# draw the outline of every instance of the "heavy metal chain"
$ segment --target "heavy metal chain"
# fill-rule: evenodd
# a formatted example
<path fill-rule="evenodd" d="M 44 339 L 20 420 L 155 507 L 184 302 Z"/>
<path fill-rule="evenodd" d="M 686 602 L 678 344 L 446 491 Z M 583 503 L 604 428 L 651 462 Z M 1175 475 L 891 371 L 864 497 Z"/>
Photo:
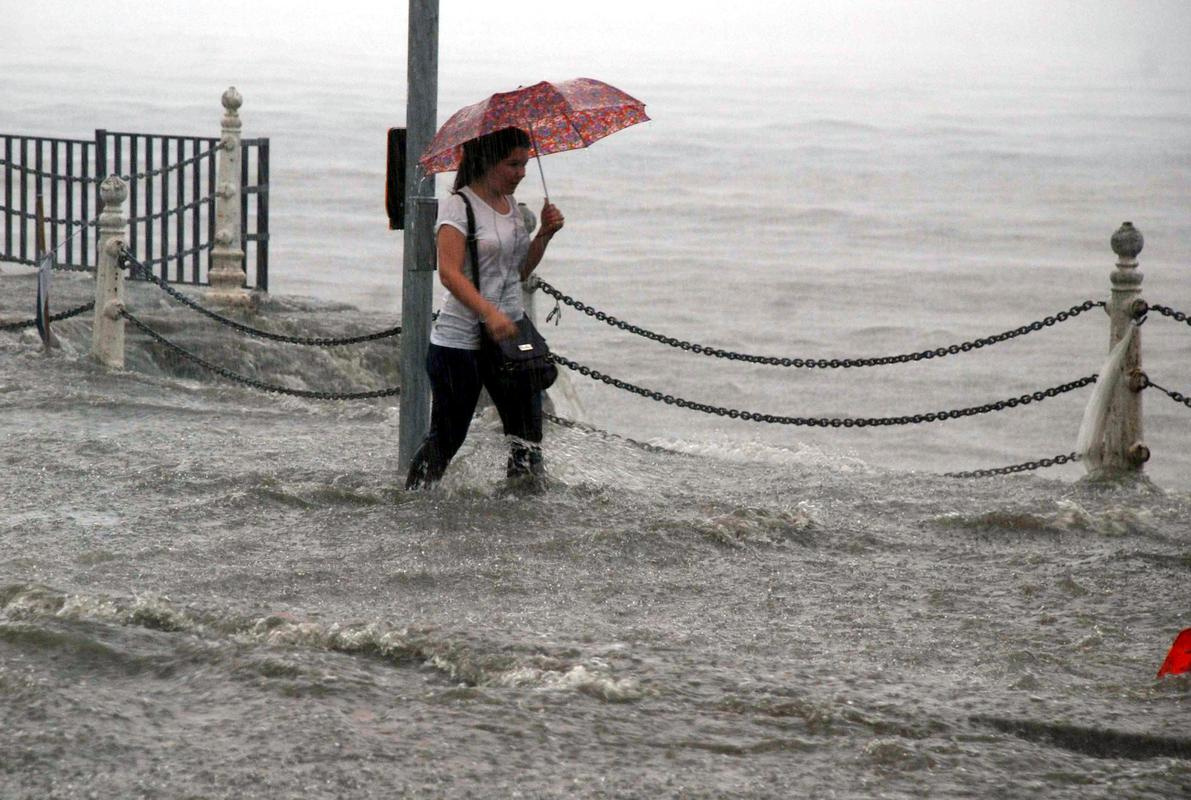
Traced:
<path fill-rule="evenodd" d="M 59 264 L 55 262 L 52 268 L 56 271 L 67 272 L 81 272 L 94 274 L 97 270 L 95 266 Z M 32 265 L 36 266 L 36 261 Z"/>
<path fill-rule="evenodd" d="M 172 253 L 172 254 L 152 259 L 145 259 L 141 264 L 146 267 L 161 264 L 166 264 L 171 261 L 181 261 L 188 257 L 198 254 L 214 250 L 216 245 L 213 241 L 206 243 L 201 243 L 192 248 Z"/>
<path fill-rule="evenodd" d="M 66 226 L 82 226 L 93 227 L 98 224 L 98 219 L 94 219 L 86 222 L 79 220 L 72 220 L 64 218 L 43 217 L 43 221 L 52 224 L 58 224 Z M 0 207 L 4 212 L 27 220 L 36 222 L 40 218 L 33 212 L 22 211 L 1 206 Z"/>
<path fill-rule="evenodd" d="M 797 426 L 842 428 L 892 426 L 935 422 L 984 414 L 1030 404 L 1086 386 L 1096 381 L 1096 375 L 1091 375 L 1057 386 L 1012 398 L 967 408 L 891 417 L 855 418 L 814 418 L 781 416 L 726 408 L 695 402 L 634 385 L 579 364 L 554 352 L 551 357 L 556 363 L 603 383 L 667 404 L 715 415 L 750 421 Z"/>
<path fill-rule="evenodd" d="M 942 477 L 959 478 L 982 478 L 1019 473 L 1079 461 L 1080 457 L 1077 453 L 1073 452 L 1065 455 L 1060 455 L 1003 467 L 944 473 Z M 638 441 L 585 424 L 544 412 L 543 417 L 561 426 L 620 440 L 647 451 L 681 455 L 680 452 Z"/>
<path fill-rule="evenodd" d="M 131 176 L 120 176 L 124 181 L 137 180 L 157 176 L 173 170 L 177 170 L 208 157 L 217 151 L 223 148 L 223 142 L 219 141 L 208 149 L 183 160 L 152 170 L 135 174 Z M 98 178 L 91 179 L 99 183 L 104 179 Z"/>
<path fill-rule="evenodd" d="M 1022 463 L 1003 467 L 944 473 L 943 477 L 960 478 L 982 478 L 1019 473 L 1079 461 L 1080 457 L 1078 453 L 1072 452 L 1071 453 Z"/>
<path fill-rule="evenodd" d="M 123 264 L 131 267 L 144 278 L 156 284 L 169 295 L 190 308 L 218 322 L 243 333 L 264 339 L 300 345 L 329 347 L 355 344 L 400 335 L 402 327 L 398 326 L 371 334 L 338 339 L 326 338 L 309 338 L 283 335 L 257 329 L 240 323 L 209 310 L 198 304 L 157 276 L 143 263 L 138 260 L 127 250 L 122 250 L 121 257 Z"/>
<path fill-rule="evenodd" d="M 50 315 L 49 320 L 52 322 L 60 321 L 92 310 L 95 304 L 93 300 L 89 302 L 69 310 Z M 13 331 L 35 326 L 36 324 L 36 319 L 29 319 L 29 320 L 12 323 L 8 323 L 0 324 L 0 330 L 7 331 Z"/>
<path fill-rule="evenodd" d="M 1191 408 L 1191 398 L 1177 391 L 1170 390 L 1156 384 L 1146 376 L 1145 381 L 1145 386 L 1157 389 L 1165 394 L 1176 402 Z"/>
<path fill-rule="evenodd" d="M 883 357 L 815 359 L 763 356 L 732 352 L 670 337 L 628 323 L 567 296 L 539 278 L 537 285 L 556 300 L 619 329 L 680 349 L 713 357 L 766 365 L 799 368 L 848 368 L 881 366 L 926 360 L 970 351 L 1028 334 L 1073 318 L 1093 308 L 1106 305 L 1103 301 L 1086 301 L 1069 309 L 1012 330 L 962 343 L 918 352 Z M 548 315 L 547 321 L 559 314 L 561 310 L 557 307 Z"/>
<path fill-rule="evenodd" d="M 67 182 L 91 183 L 96 181 L 96 178 L 53 173 L 41 170 L 22 164 L 12 162 L 6 159 L 0 158 L 0 166 L 4 166 L 34 176 L 54 180 L 61 180 Z"/>
<path fill-rule="evenodd" d="M 637 440 L 617 434 L 580 422 L 555 415 L 548 412 L 543 412 L 543 418 L 563 427 L 579 430 L 589 434 L 595 434 L 606 438 L 610 438 L 625 442 L 644 451 L 681 455 L 681 452 Z"/>
<path fill-rule="evenodd" d="M 127 182 L 161 175 L 168 171 L 177 170 L 208 157 L 223 147 L 222 142 L 218 142 L 210 148 L 181 161 L 170 164 L 151 170 L 118 177 Z M 5 159 L 0 159 L 0 166 L 6 166 L 31 175 L 53 180 L 62 180 L 68 182 L 101 183 L 106 176 L 83 177 L 53 173 L 40 170 L 21 164 L 13 163 Z"/>
<path fill-rule="evenodd" d="M 264 391 L 306 398 L 324 400 L 354 400 L 367 399 L 398 395 L 401 390 L 397 387 L 362 392 L 346 393 L 338 393 L 309 390 L 302 390 L 268 384 L 240 375 L 220 366 L 213 364 L 166 339 L 126 310 L 122 310 L 121 315 L 150 337 L 177 354 L 207 370 L 233 381 Z"/>
<path fill-rule="evenodd" d="M 1175 320 L 1181 322 L 1191 325 L 1191 319 L 1188 319 L 1188 315 L 1183 312 L 1175 310 L 1163 305 L 1150 305 L 1148 309 L 1159 313 Z"/>
<path fill-rule="evenodd" d="M 144 216 L 130 218 L 126 221 L 130 224 L 139 224 L 146 223 L 191 211 L 201 206 L 213 206 L 216 200 L 211 196 L 204 196 L 189 203 Z"/>

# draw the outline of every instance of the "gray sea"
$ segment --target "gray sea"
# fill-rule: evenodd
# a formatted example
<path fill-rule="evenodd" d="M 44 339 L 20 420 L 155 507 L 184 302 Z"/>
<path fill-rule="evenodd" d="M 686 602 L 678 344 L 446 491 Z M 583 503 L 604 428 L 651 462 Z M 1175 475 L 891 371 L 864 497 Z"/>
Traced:
<path fill-rule="evenodd" d="M 1090 483 L 1077 463 L 1006 477 L 958 480 L 942 474 L 1070 453 L 1090 387 L 987 415 L 897 427 L 808 429 L 708 415 L 643 398 L 567 370 L 550 394 L 557 414 L 580 425 L 546 425 L 547 491 L 528 494 L 505 484 L 499 423 L 485 410 L 440 488 L 406 494 L 397 467 L 397 400 L 317 401 L 235 386 L 131 331 L 125 371 L 105 371 L 88 358 L 91 323 L 86 315 L 56 325 L 61 347 L 45 355 L 32 329 L 0 336 L 0 798 L 919 798 L 1180 798 L 1191 792 L 1191 681 L 1154 676 L 1176 633 L 1191 622 L 1191 410 L 1152 389 L 1145 394 L 1146 480 Z M 1191 87 L 1184 78 L 1121 80 L 1070 70 L 1040 75 L 668 69 L 662 62 L 632 73 L 609 63 L 601 76 L 644 100 L 653 121 L 543 163 L 551 198 L 568 216 L 540 274 L 562 292 L 629 323 L 704 346 L 761 355 L 824 359 L 910 353 L 989 336 L 1108 295 L 1112 231 L 1128 219 L 1147 237 L 1140 259 L 1147 300 L 1191 313 Z M 217 136 L 223 89 L 238 86 L 245 135 L 271 137 L 271 292 L 247 323 L 302 336 L 356 335 L 400 323 L 401 241 L 384 219 L 384 132 L 405 117 L 402 59 L 340 47 L 241 60 L 234 48 L 186 48 L 153 80 L 112 66 L 106 41 L 47 55 L 11 49 L 0 56 L 0 132 L 85 137 L 95 128 Z M 1108 352 L 1107 318 L 1098 308 L 1025 337 L 944 358 L 866 369 L 789 369 L 718 359 L 644 340 L 569 308 L 543 330 L 558 353 L 629 383 L 700 403 L 776 415 L 837 418 L 914 415 L 1014 398 L 1095 373 Z M 300 389 L 359 391 L 400 385 L 396 339 L 328 350 L 243 338 L 142 283 L 129 287 L 129 309 L 180 346 L 255 380 Z M 1157 384 L 1191 395 L 1191 327 L 1154 313 L 1142 328 L 1144 368 Z M 519 57 L 444 64 L 439 116 L 488 93 L 535 81 Z M 32 317 L 36 279 L 27 268 L 0 263 L 0 323 Z M 53 311 L 90 299 L 88 275 L 55 275 Z M 532 169 L 518 197 L 538 209 L 543 189 Z M 540 321 L 554 303 L 537 296 Z"/>

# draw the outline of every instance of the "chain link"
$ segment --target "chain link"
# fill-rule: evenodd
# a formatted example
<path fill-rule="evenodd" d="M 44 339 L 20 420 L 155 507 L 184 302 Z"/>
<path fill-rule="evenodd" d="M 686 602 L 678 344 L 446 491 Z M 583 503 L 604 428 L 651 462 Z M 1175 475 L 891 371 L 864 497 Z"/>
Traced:
<path fill-rule="evenodd" d="M 1003 467 L 944 473 L 942 477 L 966 479 L 990 477 L 1020 473 L 1080 461 L 1080 455 L 1073 453 L 1030 461 Z M 543 417 L 559 425 L 622 441 L 647 451 L 676 455 L 684 455 L 680 451 L 672 450 L 629 438 L 582 423 L 544 412 Z"/>
<path fill-rule="evenodd" d="M 593 434 L 625 442 L 637 448 L 650 452 L 665 453 L 669 454 L 684 455 L 678 451 L 673 450 L 637 440 L 594 427 L 588 424 L 565 418 L 543 411 L 543 418 L 563 427 L 579 430 L 589 434 Z"/>
<path fill-rule="evenodd" d="M 50 224 L 56 224 L 73 227 L 78 226 L 84 226 L 95 227 L 98 223 L 97 219 L 86 222 L 79 220 L 72 220 L 65 218 L 54 218 L 46 216 L 43 221 Z M 9 207 L 4 205 L 0 205 L 0 215 L 11 215 L 30 221 L 37 222 L 38 218 L 35 212 L 22 211 L 18 209 Z"/>
<path fill-rule="evenodd" d="M 283 335 L 261 330 L 247 326 L 211 311 L 198 304 L 157 276 L 144 264 L 131 255 L 125 248 L 120 255 L 125 266 L 130 266 L 144 278 L 154 283 L 169 295 L 190 308 L 218 322 L 242 333 L 264 339 L 299 345 L 328 347 L 355 344 L 400 335 L 401 327 L 399 326 L 374 333 L 353 337 L 337 339 L 329 338 L 309 338 Z"/>
<path fill-rule="evenodd" d="M 215 242 L 210 242 L 203 244 L 199 244 L 194 247 L 165 256 L 152 259 L 146 259 L 141 266 L 149 266 L 161 264 L 167 264 L 172 261 L 178 261 L 197 254 L 214 250 L 215 246 Z"/>
<path fill-rule="evenodd" d="M 565 295 L 546 282 L 539 279 L 537 285 L 546 293 L 561 302 L 613 327 L 680 349 L 708 356 L 765 365 L 800 368 L 848 368 L 881 366 L 926 360 L 970 351 L 1028 334 L 1073 318 L 1093 308 L 1106 305 L 1103 301 L 1086 301 L 1067 310 L 1009 331 L 953 345 L 912 353 L 881 357 L 816 359 L 762 356 L 734 352 L 669 337 L 626 322 Z M 559 315 L 557 304 L 546 320 Z"/>
<path fill-rule="evenodd" d="M 667 404 L 715 415 L 750 421 L 796 426 L 841 428 L 895 426 L 935 422 L 972 416 L 1023 406 L 1081 388 L 1095 382 L 1096 375 L 1087 376 L 1057 386 L 1012 398 L 967 408 L 892 417 L 842 418 L 789 417 L 714 406 L 688 400 L 637 386 L 577 363 L 554 352 L 551 357 L 557 363 L 590 378 L 623 390 Z"/>
<path fill-rule="evenodd" d="M 141 224 L 191 211 L 203 205 L 214 205 L 215 199 L 211 196 L 206 196 L 180 206 L 164 210 L 160 212 L 139 217 L 134 217 L 127 220 L 127 224 Z"/>
<path fill-rule="evenodd" d="M 223 147 L 222 142 L 218 142 L 207 150 L 180 161 L 151 170 L 130 175 L 123 175 L 118 177 L 127 182 L 161 175 L 168 171 L 177 170 L 208 157 Z M 0 159 L 0 166 L 7 166 L 13 169 L 32 175 L 53 180 L 60 180 L 68 182 L 101 183 L 106 177 L 93 176 L 84 177 L 47 172 L 23 165 L 11 162 L 5 159 Z"/>
<path fill-rule="evenodd" d="M 138 173 L 132 176 L 121 176 L 122 180 L 129 181 L 133 179 L 137 180 L 161 175 L 168 171 L 177 170 L 208 157 L 217 151 L 223 148 L 223 142 L 219 141 L 207 150 L 196 154 L 179 162 L 163 166 L 154 170 Z M 102 178 L 94 178 L 94 182 L 101 182 Z"/>
<path fill-rule="evenodd" d="M 1172 309 L 1163 305 L 1150 305 L 1149 309 L 1171 318 L 1177 321 L 1191 325 L 1191 321 L 1186 313 Z"/>
<path fill-rule="evenodd" d="M 1177 391 L 1167 389 L 1155 383 L 1146 376 L 1145 381 L 1145 387 L 1151 387 L 1157 389 L 1168 396 L 1176 402 L 1191 408 L 1191 398 Z"/>
<path fill-rule="evenodd" d="M 89 302 L 69 310 L 50 315 L 49 320 L 52 322 L 57 322 L 84 313 L 93 309 L 95 304 L 93 300 Z M 0 331 L 13 331 L 35 326 L 36 324 L 36 319 L 29 319 L 29 320 L 12 323 L 8 323 L 0 324 Z"/>
<path fill-rule="evenodd" d="M 1072 452 L 1067 454 L 1025 462 L 1009 466 L 958 472 L 944 473 L 942 477 L 959 478 L 982 478 L 1026 472 L 1068 463 L 1073 463 L 1079 461 L 1080 457 L 1078 453 Z"/>
<path fill-rule="evenodd" d="M 48 172 L 0 158 L 0 166 L 4 166 L 23 173 L 52 180 L 61 180 L 66 182 L 89 183 L 95 182 L 95 178 Z"/>
<path fill-rule="evenodd" d="M 400 395 L 400 387 L 394 387 L 378 390 L 348 393 L 338 393 L 310 390 L 301 390 L 268 384 L 240 375 L 220 366 L 213 364 L 170 341 L 149 327 L 126 310 L 122 310 L 121 315 L 150 337 L 175 353 L 207 370 L 215 373 L 227 379 L 262 391 L 320 400 L 358 400 Z"/>
<path fill-rule="evenodd" d="M 69 272 L 80 272 L 93 274 L 97 272 L 97 268 L 93 266 L 83 265 L 78 265 L 60 264 L 55 262 L 52 268 L 56 271 Z"/>
<path fill-rule="evenodd" d="M 169 171 L 182 169 L 184 167 L 207 158 L 224 146 L 221 140 L 205 151 L 178 162 L 147 171 L 128 175 L 117 176 L 126 182 L 159 176 Z M 100 177 L 93 177 L 85 180 L 94 183 L 100 183 L 106 178 Z"/>
<path fill-rule="evenodd" d="M 69 272 L 84 272 L 93 273 L 97 270 L 95 267 L 83 265 L 66 265 L 55 262 L 52 268 L 56 271 Z M 17 257 L 11 257 L 0 254 L 0 261 L 26 266 L 39 267 L 38 261 L 34 259 L 24 259 Z"/>

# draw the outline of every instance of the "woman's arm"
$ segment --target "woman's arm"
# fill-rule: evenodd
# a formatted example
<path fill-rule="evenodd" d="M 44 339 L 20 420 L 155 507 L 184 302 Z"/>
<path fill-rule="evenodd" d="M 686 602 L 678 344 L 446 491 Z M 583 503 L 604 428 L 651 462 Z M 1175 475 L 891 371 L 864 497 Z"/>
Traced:
<path fill-rule="evenodd" d="M 565 221 L 563 215 L 556 206 L 548 202 L 543 204 L 541 229 L 531 242 L 526 262 L 520 271 L 521 280 L 525 281 L 542 260 L 549 242 L 557 231 L 563 227 Z"/>
<path fill-rule="evenodd" d="M 450 225 L 441 225 L 437 238 L 440 282 L 457 299 L 479 316 L 495 339 L 501 340 L 516 334 L 516 326 L 507 315 L 494 304 L 484 298 L 475 285 L 463 272 L 466 250 L 466 237 L 462 232 Z"/>

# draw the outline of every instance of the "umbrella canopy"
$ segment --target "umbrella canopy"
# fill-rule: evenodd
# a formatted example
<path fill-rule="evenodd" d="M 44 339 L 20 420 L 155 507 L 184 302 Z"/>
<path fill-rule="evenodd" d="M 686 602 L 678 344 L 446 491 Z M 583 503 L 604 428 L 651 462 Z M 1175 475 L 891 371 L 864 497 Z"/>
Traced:
<path fill-rule="evenodd" d="M 419 160 L 427 174 L 456 170 L 461 163 L 463 142 L 508 127 L 521 128 L 529 134 L 533 143 L 531 157 L 585 147 L 595 141 L 631 125 L 648 120 L 643 103 L 620 90 L 600 81 L 585 77 L 557 83 L 543 82 L 508 92 L 495 94 L 483 101 L 460 109 L 441 127 Z"/>

